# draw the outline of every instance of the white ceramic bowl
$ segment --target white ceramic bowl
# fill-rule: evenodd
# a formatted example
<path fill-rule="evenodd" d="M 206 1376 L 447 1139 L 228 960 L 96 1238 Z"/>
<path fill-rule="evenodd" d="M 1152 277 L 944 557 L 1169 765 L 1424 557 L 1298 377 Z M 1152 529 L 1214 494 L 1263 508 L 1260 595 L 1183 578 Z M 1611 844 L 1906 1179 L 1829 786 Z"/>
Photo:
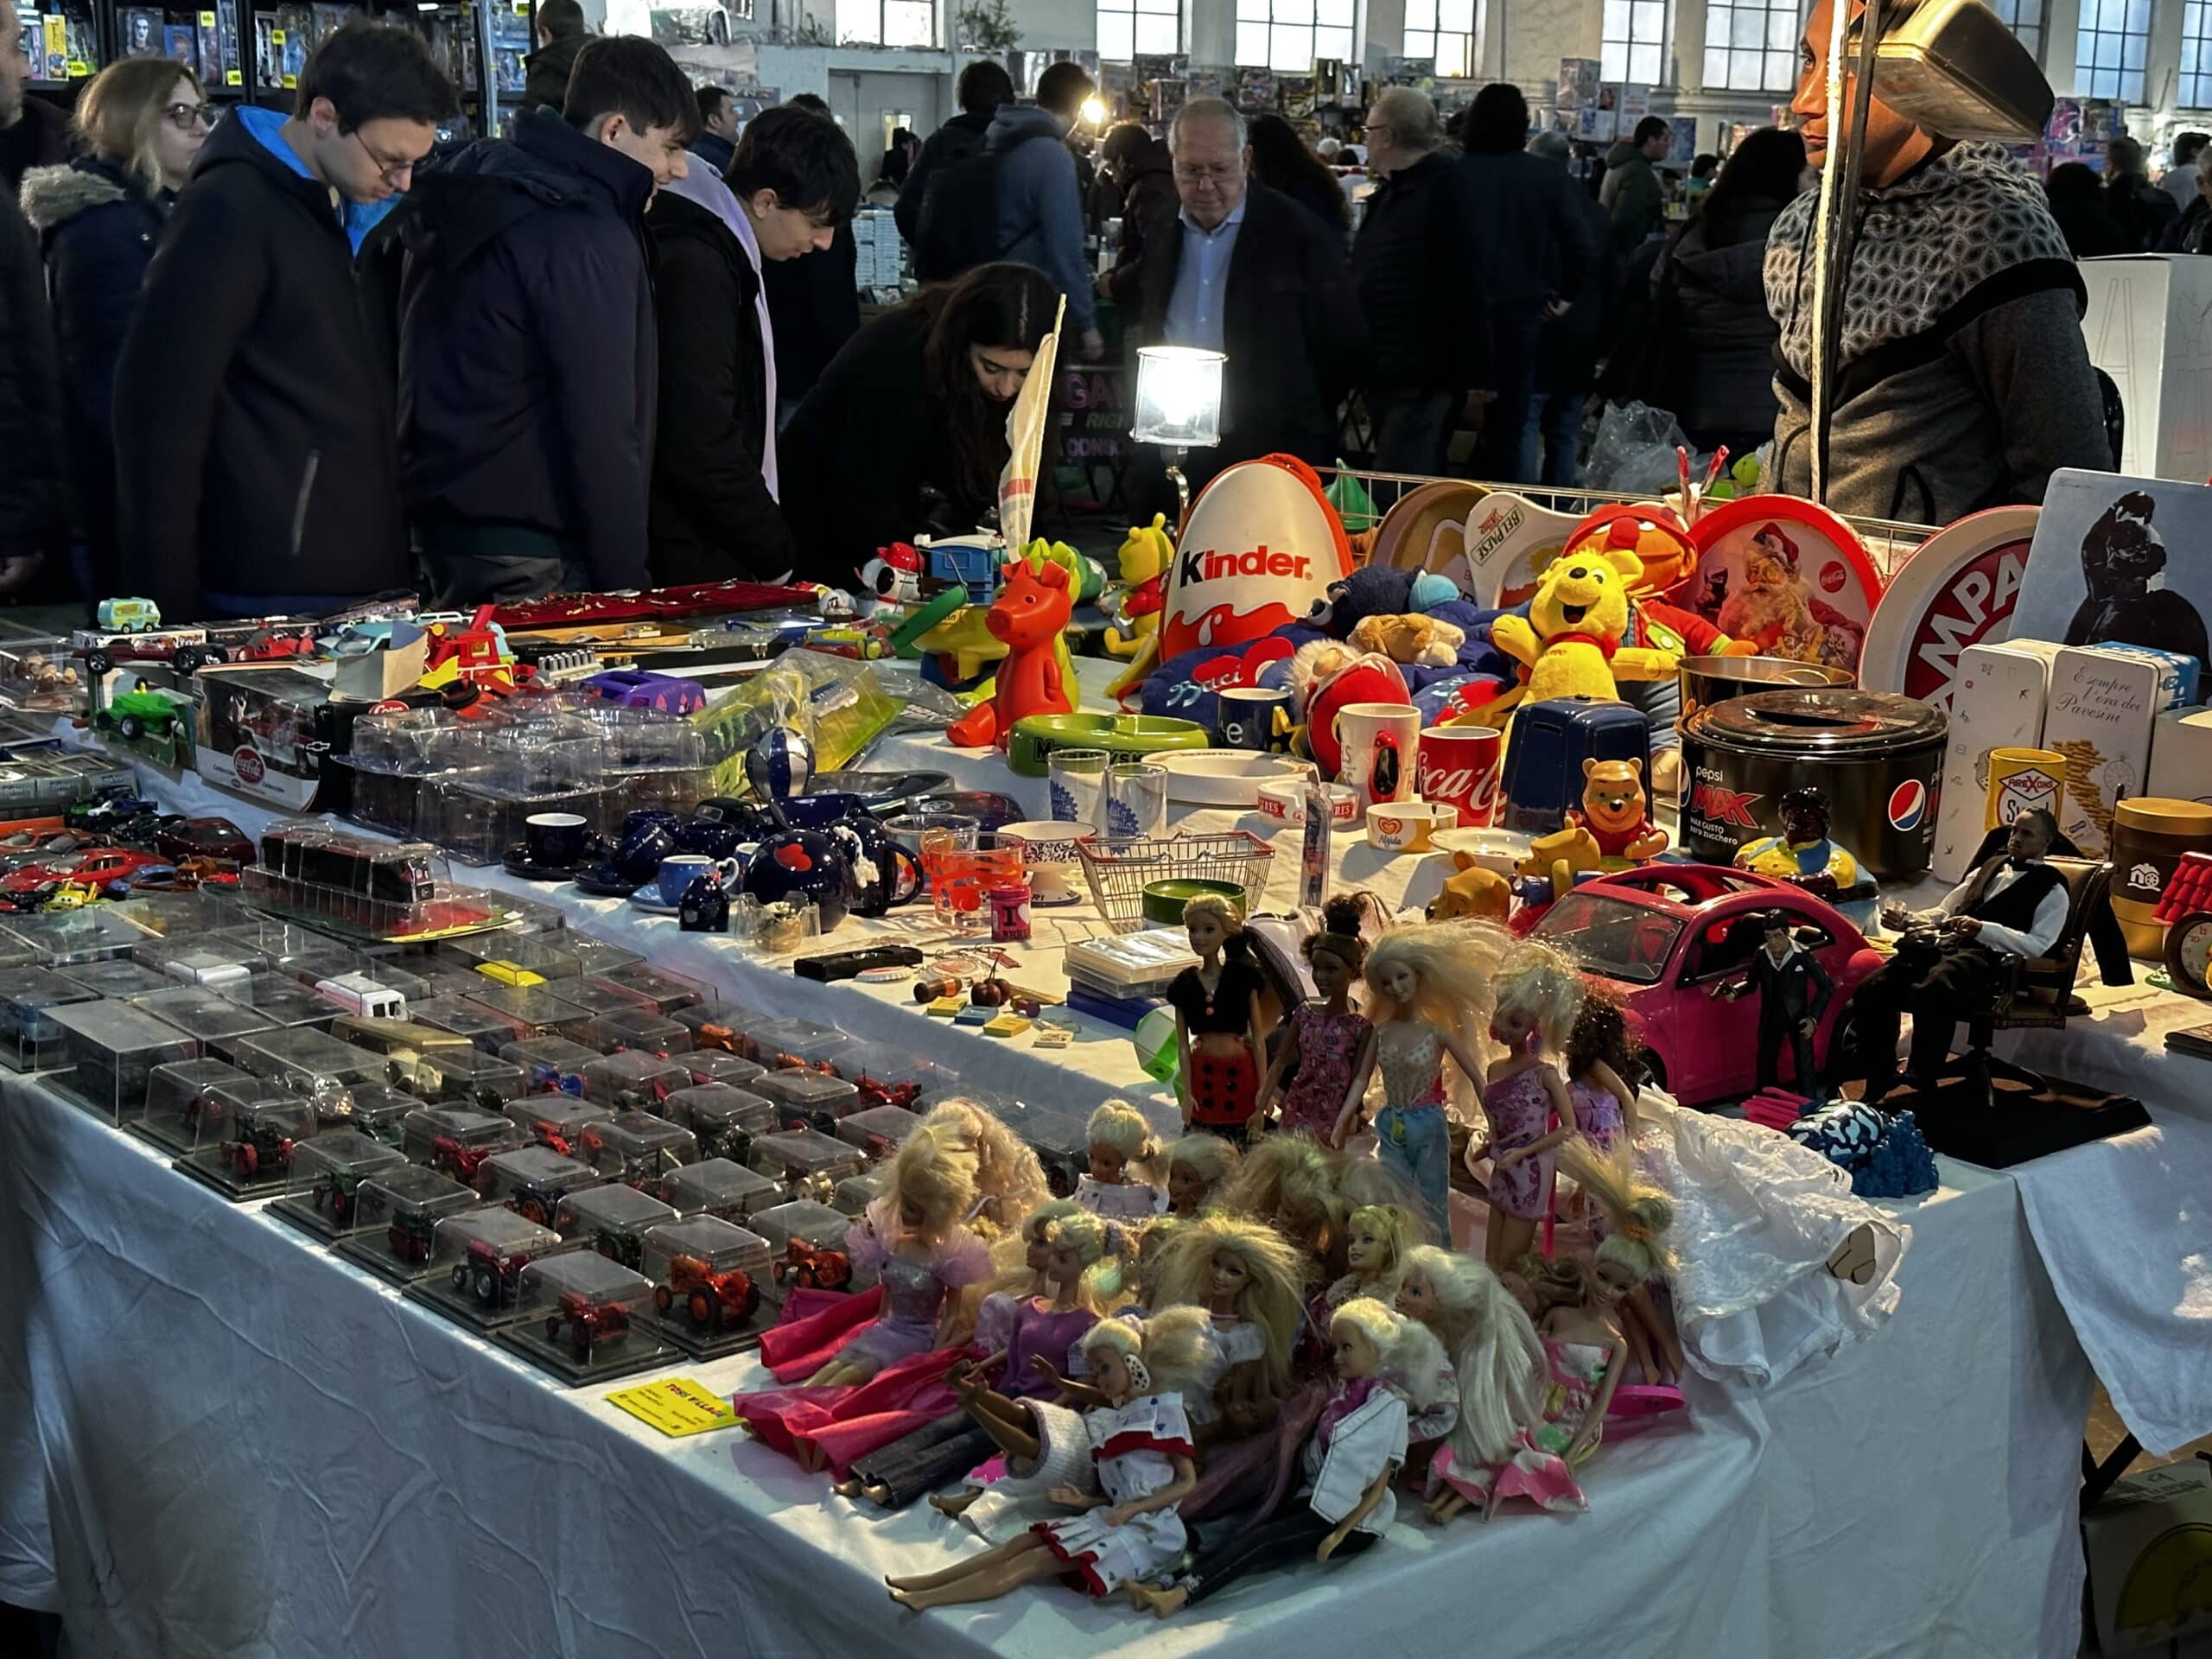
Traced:
<path fill-rule="evenodd" d="M 1032 886 L 1033 903 L 1048 906 L 1077 903 L 1084 896 L 1084 883 L 1076 842 L 1080 836 L 1091 832 L 1088 826 L 1065 821 L 1049 819 L 1017 822 L 1002 826 L 999 834 L 1021 844 L 1024 865 Z"/>
<path fill-rule="evenodd" d="M 1422 852 L 1431 849 L 1433 833 L 1457 827 L 1459 809 L 1449 803 L 1415 801 L 1377 802 L 1366 808 L 1367 838 L 1370 846 L 1385 853 Z"/>

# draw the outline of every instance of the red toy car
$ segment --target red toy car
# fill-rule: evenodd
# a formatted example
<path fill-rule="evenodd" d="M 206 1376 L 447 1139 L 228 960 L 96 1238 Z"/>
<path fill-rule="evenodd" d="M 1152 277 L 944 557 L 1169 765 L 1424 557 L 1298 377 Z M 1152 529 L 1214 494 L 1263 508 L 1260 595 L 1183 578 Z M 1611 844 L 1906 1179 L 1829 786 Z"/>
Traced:
<path fill-rule="evenodd" d="M 761 1294 L 750 1275 L 737 1268 L 717 1273 L 702 1258 L 681 1254 L 670 1260 L 667 1283 L 655 1288 L 655 1307 L 664 1316 L 681 1298 L 693 1328 L 703 1336 L 715 1334 L 726 1325 L 741 1325 L 751 1318 L 758 1308 Z"/>
<path fill-rule="evenodd" d="M 546 1319 L 545 1335 L 548 1342 L 557 1341 L 564 1324 L 569 1327 L 571 1345 L 578 1359 L 588 1359 L 594 1344 L 617 1341 L 626 1337 L 631 1325 L 626 1308 L 620 1303 L 594 1304 L 577 1291 L 563 1291 L 560 1295 L 556 1311 Z"/>
<path fill-rule="evenodd" d="M 1687 1106 L 1748 1095 L 1756 1088 L 1756 1008 L 1741 1006 L 1751 956 L 1763 946 L 1764 914 L 1778 909 L 1788 916 L 1801 947 L 1812 952 L 1835 988 L 1814 1039 L 1816 1065 L 1825 1065 L 1846 1018 L 1851 993 L 1885 960 L 1840 912 L 1793 884 L 1753 873 L 1704 865 L 1661 862 L 1585 882 L 1552 904 L 1535 929 L 1535 935 L 1577 958 L 1586 974 L 1619 996 L 1638 1029 L 1656 1083 Z"/>
<path fill-rule="evenodd" d="M 27 897 L 60 882 L 81 883 L 101 888 L 144 868 L 169 866 L 171 861 L 153 852 L 113 847 L 99 847 L 57 858 L 22 866 L 0 876 L 0 894 L 11 898 Z"/>
<path fill-rule="evenodd" d="M 180 864 L 191 858 L 219 859 L 240 865 L 251 863 L 255 857 L 255 844 L 228 819 L 203 816 L 199 817 L 174 817 L 163 820 L 154 836 L 155 849 L 169 862 Z"/>

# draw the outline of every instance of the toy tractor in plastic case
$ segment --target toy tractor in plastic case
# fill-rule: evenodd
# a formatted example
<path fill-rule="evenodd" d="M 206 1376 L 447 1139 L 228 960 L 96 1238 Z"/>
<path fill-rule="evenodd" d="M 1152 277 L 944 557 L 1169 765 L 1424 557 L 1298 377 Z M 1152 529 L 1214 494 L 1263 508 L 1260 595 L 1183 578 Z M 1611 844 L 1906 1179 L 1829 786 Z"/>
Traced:
<path fill-rule="evenodd" d="M 290 1162 L 294 1143 L 291 1138 L 276 1128 L 254 1124 L 245 1126 L 240 1141 L 221 1142 L 220 1154 L 242 1179 L 251 1180 L 262 1171 L 287 1168 Z"/>
<path fill-rule="evenodd" d="M 546 1319 L 545 1334 L 548 1343 L 557 1341 L 565 1325 L 569 1329 L 570 1344 L 578 1360 L 588 1359 L 594 1346 L 619 1341 L 627 1336 L 631 1323 L 626 1308 L 619 1303 L 594 1304 L 578 1291 L 562 1292 L 556 1309 Z"/>
<path fill-rule="evenodd" d="M 480 1171 L 485 1160 L 501 1148 L 494 1145 L 472 1146 L 452 1135 L 438 1135 L 432 1140 L 429 1167 L 447 1174 L 464 1185 L 480 1191 Z"/>
<path fill-rule="evenodd" d="M 454 1291 L 470 1294 L 486 1310 L 512 1306 L 516 1300 L 520 1274 L 532 1258 L 527 1251 L 504 1255 L 494 1246 L 481 1239 L 468 1242 L 465 1258 L 451 1269 Z"/>
<path fill-rule="evenodd" d="M 333 1224 L 342 1228 L 353 1215 L 359 1185 L 364 1177 L 359 1171 L 332 1168 L 325 1171 L 318 1176 L 311 1194 L 313 1206 L 319 1213 L 327 1208 Z"/>
<path fill-rule="evenodd" d="M 655 1287 L 655 1307 L 665 1317 L 680 1298 L 694 1331 L 704 1336 L 715 1336 L 726 1327 L 740 1326 L 749 1321 L 758 1309 L 761 1292 L 749 1274 L 735 1268 L 717 1272 L 699 1257 L 681 1254 L 670 1259 L 667 1283 Z"/>
<path fill-rule="evenodd" d="M 386 1238 L 391 1254 L 400 1260 L 412 1263 L 426 1262 L 431 1254 L 435 1236 L 435 1218 L 427 1214 L 408 1213 L 396 1217 L 387 1229 Z M 455 1289 L 462 1289 L 466 1278 L 463 1269 L 456 1268 Z"/>
<path fill-rule="evenodd" d="M 836 1291 L 848 1288 L 853 1274 L 849 1257 L 843 1251 L 814 1245 L 795 1238 L 788 1245 L 785 1259 L 775 1265 L 774 1273 L 778 1283 L 789 1288 Z"/>

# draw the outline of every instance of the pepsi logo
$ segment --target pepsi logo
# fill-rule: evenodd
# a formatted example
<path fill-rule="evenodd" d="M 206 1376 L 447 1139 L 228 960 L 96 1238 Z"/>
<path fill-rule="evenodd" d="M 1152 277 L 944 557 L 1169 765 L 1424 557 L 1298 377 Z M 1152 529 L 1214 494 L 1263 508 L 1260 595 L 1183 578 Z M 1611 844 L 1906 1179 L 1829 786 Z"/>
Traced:
<path fill-rule="evenodd" d="M 1919 828 L 1928 817 L 1929 789 L 1923 781 L 1915 779 L 1900 784 L 1891 792 L 1888 799 L 1886 812 L 1888 821 L 1894 829 L 1908 832 Z"/>

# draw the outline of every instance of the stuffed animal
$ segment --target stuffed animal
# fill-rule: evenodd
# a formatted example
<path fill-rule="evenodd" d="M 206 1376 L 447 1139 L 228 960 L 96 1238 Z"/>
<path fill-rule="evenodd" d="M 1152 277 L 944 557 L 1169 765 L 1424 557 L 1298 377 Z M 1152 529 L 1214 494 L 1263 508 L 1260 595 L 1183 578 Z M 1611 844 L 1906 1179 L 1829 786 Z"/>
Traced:
<path fill-rule="evenodd" d="M 1566 828 L 1531 842 L 1529 855 L 1516 867 L 1522 874 L 1551 878 L 1554 897 L 1565 895 L 1580 874 L 1625 868 L 1653 858 L 1666 849 L 1669 836 L 1650 822 L 1642 779 L 1643 761 L 1636 759 L 1606 760 L 1587 758 L 1583 762 L 1585 782 L 1580 810 L 1569 810 Z"/>
<path fill-rule="evenodd" d="M 1447 578 L 1431 573 L 1397 569 L 1392 567 L 1363 566 L 1328 587 L 1322 599 L 1316 601 L 1304 620 L 1338 639 L 1349 639 L 1361 622 L 1370 617 L 1427 612 L 1460 598 L 1457 589 Z"/>
<path fill-rule="evenodd" d="M 948 739 L 956 747 L 1006 747 L 1016 721 L 1032 715 L 1073 713 L 1075 706 L 1074 684 L 1057 655 L 1072 611 L 1072 576 L 1063 564 L 1047 562 L 1039 569 L 1025 557 L 1005 565 L 1002 583 L 985 617 L 990 634 L 1005 644 L 1008 652 L 996 675 L 993 696 L 948 728 Z"/>
<path fill-rule="evenodd" d="M 1621 575 L 1608 560 L 1580 556 L 1556 560 L 1541 575 L 1527 618 L 1510 613 L 1497 618 L 1491 629 L 1493 644 L 1529 670 L 1525 702 L 1579 696 L 1619 702 L 1618 680 L 1657 680 L 1673 677 L 1678 665 L 1674 654 L 1645 647 L 1623 647 L 1619 643 L 1630 623 L 1629 603 Z"/>
<path fill-rule="evenodd" d="M 1431 922 L 1471 918 L 1503 924 L 1507 920 L 1510 906 L 1510 887 L 1505 877 L 1477 862 L 1472 855 L 1460 851 L 1453 855 L 1455 874 L 1446 880 L 1437 898 L 1427 906 L 1427 917 Z"/>
<path fill-rule="evenodd" d="M 1354 628 L 1349 641 L 1358 652 L 1380 653 L 1402 664 L 1452 665 L 1467 636 L 1463 629 L 1433 617 L 1417 613 L 1365 616 Z"/>
<path fill-rule="evenodd" d="M 1135 658 L 1146 640 L 1156 633 L 1164 600 L 1165 576 L 1173 551 L 1164 514 L 1156 512 L 1149 526 L 1131 526 L 1117 553 L 1120 588 L 1109 594 L 1109 609 L 1115 623 L 1105 632 L 1104 643 L 1108 654 L 1119 658 Z"/>

